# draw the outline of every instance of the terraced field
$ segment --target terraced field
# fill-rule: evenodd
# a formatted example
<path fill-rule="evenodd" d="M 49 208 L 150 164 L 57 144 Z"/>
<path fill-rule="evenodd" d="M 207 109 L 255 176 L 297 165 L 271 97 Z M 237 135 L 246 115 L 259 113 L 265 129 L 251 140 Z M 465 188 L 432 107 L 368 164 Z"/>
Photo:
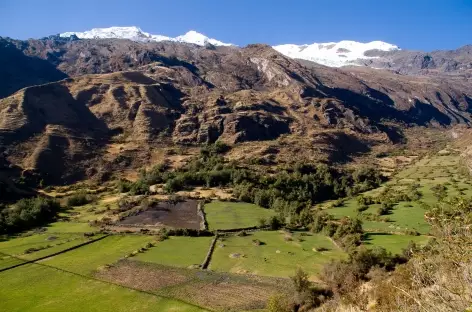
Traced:
<path fill-rule="evenodd" d="M 441 192 L 448 198 L 459 196 L 472 197 L 472 184 L 469 177 L 462 172 L 459 153 L 451 149 L 432 155 L 421 158 L 403 170 L 392 176 L 391 180 L 379 188 L 363 193 L 362 195 L 375 201 L 385 197 L 385 193 L 394 194 L 411 194 L 412 189 L 417 190 L 419 197 L 400 200 L 394 203 L 392 208 L 385 215 L 377 215 L 382 203 L 370 203 L 363 208 L 357 197 L 347 199 L 341 203 L 328 202 L 322 205 L 326 212 L 338 219 L 347 216 L 353 218 L 360 218 L 363 222 L 363 227 L 366 232 L 372 233 L 365 242 L 368 247 L 381 246 L 392 252 L 398 253 L 412 241 L 421 244 L 427 243 L 430 227 L 424 219 L 425 210 L 437 203 Z M 415 232 L 422 236 L 412 236 Z"/>

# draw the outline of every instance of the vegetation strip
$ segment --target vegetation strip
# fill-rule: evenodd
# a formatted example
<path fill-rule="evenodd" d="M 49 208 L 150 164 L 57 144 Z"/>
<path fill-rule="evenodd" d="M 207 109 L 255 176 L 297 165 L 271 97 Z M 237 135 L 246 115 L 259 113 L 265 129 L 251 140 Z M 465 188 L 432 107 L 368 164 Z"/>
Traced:
<path fill-rule="evenodd" d="M 19 258 L 15 257 L 16 258 L 21 260 L 25 262 L 21 263 L 6 268 L 0 269 L 0 273 L 4 271 L 6 271 L 12 269 L 28 264 L 37 262 L 48 258 L 62 254 L 66 252 L 71 251 L 76 249 L 90 244 L 101 240 L 109 236 L 111 234 L 106 234 L 96 239 L 85 242 L 77 245 L 58 252 L 32 260 L 23 260 Z"/>
<path fill-rule="evenodd" d="M 211 243 L 210 246 L 209 250 L 205 259 L 201 266 L 202 269 L 205 270 L 207 269 L 210 263 L 213 252 L 215 248 L 215 246 L 219 236 L 218 233 L 216 233 L 214 238 Z"/>
<path fill-rule="evenodd" d="M 201 219 L 201 227 L 199 227 L 203 230 L 208 230 L 208 223 L 207 221 L 205 212 L 203 208 L 204 207 L 204 203 L 201 201 L 199 201 L 197 207 L 197 212 L 198 214 Z"/>
<path fill-rule="evenodd" d="M 252 231 L 267 230 L 270 228 L 266 227 L 264 228 L 256 226 L 251 226 L 253 227 L 236 228 L 230 229 L 218 230 L 218 232 L 223 233 L 235 233 L 243 231 Z"/>

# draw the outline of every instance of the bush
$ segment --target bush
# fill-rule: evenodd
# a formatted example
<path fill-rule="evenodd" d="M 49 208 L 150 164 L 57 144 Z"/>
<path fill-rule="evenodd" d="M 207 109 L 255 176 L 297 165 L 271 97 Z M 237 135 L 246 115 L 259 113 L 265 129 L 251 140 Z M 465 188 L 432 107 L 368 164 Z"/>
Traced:
<path fill-rule="evenodd" d="M 366 205 L 361 205 L 357 207 L 356 210 L 360 213 L 367 210 L 369 207 Z"/>
<path fill-rule="evenodd" d="M 93 201 L 93 198 L 85 193 L 86 192 L 80 192 L 73 195 L 67 199 L 67 206 L 71 207 L 76 206 L 82 206 L 87 204 Z"/>
<path fill-rule="evenodd" d="M 271 230 L 278 230 L 283 226 L 283 222 L 277 217 L 276 216 L 272 216 L 268 221 L 268 225 Z"/>
<path fill-rule="evenodd" d="M 291 277 L 292 282 L 296 291 L 300 293 L 308 290 L 311 284 L 308 278 L 308 274 L 301 269 L 302 268 L 297 268 L 295 275 Z"/>
<path fill-rule="evenodd" d="M 118 183 L 117 187 L 119 192 L 122 193 L 126 193 L 130 191 L 132 184 L 133 183 L 127 180 L 119 180 Z"/>
<path fill-rule="evenodd" d="M 139 180 L 132 184 L 130 189 L 129 192 L 132 195 L 145 195 L 149 194 L 150 190 L 150 186 L 147 182 L 142 180 Z"/>
<path fill-rule="evenodd" d="M 268 224 L 268 223 L 267 219 L 264 218 L 260 218 L 258 221 L 259 227 L 263 228 L 267 226 Z"/>
<path fill-rule="evenodd" d="M 270 297 L 267 303 L 266 310 L 269 312 L 292 312 L 291 303 L 288 297 L 284 295 L 278 294 L 279 295 L 274 295 Z"/>
<path fill-rule="evenodd" d="M 387 202 L 383 202 L 380 207 L 379 207 L 377 211 L 377 215 L 380 216 L 390 214 L 391 211 L 393 207 L 393 204 Z"/>

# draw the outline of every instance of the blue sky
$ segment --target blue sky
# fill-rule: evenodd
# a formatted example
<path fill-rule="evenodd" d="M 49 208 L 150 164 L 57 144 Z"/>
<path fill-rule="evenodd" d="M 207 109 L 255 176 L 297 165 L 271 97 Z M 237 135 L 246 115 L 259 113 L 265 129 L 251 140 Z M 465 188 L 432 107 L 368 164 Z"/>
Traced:
<path fill-rule="evenodd" d="M 431 50 L 440 49 L 453 49 L 468 44 L 472 44 L 472 0 L 299 0 L 284 1 L 278 0 L 119 0 L 0 0 L 0 36 L 7 36 L 20 39 L 35 38 L 67 31 L 82 31 L 97 27 L 122 26 L 138 26 L 149 33 L 173 36 L 180 35 L 192 29 L 222 41 L 243 45 L 250 43 L 266 43 L 272 45 L 286 43 L 300 44 L 305 43 L 337 41 L 345 39 L 365 42 L 375 40 L 380 40 L 395 44 L 405 49 Z"/>

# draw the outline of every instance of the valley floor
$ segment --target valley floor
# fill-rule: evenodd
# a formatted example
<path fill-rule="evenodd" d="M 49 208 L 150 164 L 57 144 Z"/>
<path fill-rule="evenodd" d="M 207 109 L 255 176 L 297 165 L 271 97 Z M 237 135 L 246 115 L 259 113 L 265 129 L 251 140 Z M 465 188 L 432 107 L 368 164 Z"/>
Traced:
<path fill-rule="evenodd" d="M 215 200 L 203 206 L 204 221 L 188 207 L 181 211 L 189 224 L 207 223 L 208 230 L 217 230 L 216 236 L 171 236 L 163 240 L 155 230 L 168 220 L 159 213 L 148 215 L 145 219 L 130 215 L 125 217 L 152 223 L 137 225 L 120 221 L 121 226 L 111 227 L 108 232 L 100 232 L 93 222 L 120 217 L 118 202 L 124 195 L 108 190 L 98 194 L 95 202 L 71 208 L 61 214 L 61 219 L 45 228 L 0 241 L 0 303 L 5 311 L 230 311 L 264 310 L 268 298 L 276 293 L 291 291 L 290 278 L 299 266 L 315 281 L 323 265 L 334 259 L 346 258 L 347 254 L 329 237 L 307 231 L 272 231 L 255 229 L 261 218 L 270 218 L 274 212 L 251 204 Z M 412 241 L 423 246 L 430 238 L 430 229 L 424 218 L 425 210 L 437 201 L 438 191 L 447 196 L 472 196 L 472 182 L 461 170 L 459 153 L 451 148 L 435 154 L 417 159 L 400 171 L 393 173 L 388 183 L 357 197 L 323 203 L 318 207 L 338 219 L 345 216 L 361 218 L 365 232 L 363 244 L 369 248 L 380 246 L 393 253 L 400 253 Z M 379 214 L 384 199 L 392 194 L 410 194 L 398 200 L 383 213 Z M 246 231 L 230 231 L 246 227 Z"/>

